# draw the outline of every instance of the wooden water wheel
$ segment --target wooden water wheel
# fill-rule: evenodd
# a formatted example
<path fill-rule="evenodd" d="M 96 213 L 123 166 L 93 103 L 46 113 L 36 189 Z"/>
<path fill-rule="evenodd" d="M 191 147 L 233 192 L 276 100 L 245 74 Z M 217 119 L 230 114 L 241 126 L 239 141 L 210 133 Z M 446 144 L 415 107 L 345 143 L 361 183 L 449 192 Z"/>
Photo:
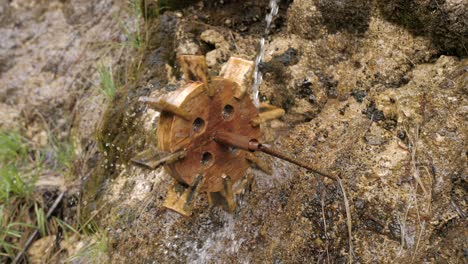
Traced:
<path fill-rule="evenodd" d="M 184 75 L 185 85 L 166 97 L 158 98 L 141 97 L 140 101 L 144 102 L 151 108 L 161 112 L 157 132 L 159 153 L 148 159 L 136 158 L 132 161 L 153 169 L 163 164 L 166 170 L 175 180 L 165 199 L 164 206 L 186 216 L 190 215 L 195 200 L 200 192 L 207 192 L 210 204 L 221 206 L 226 210 L 233 211 L 235 207 L 234 196 L 232 185 L 243 177 L 247 169 L 252 165 L 269 172 L 268 166 L 264 164 L 249 150 L 235 145 L 221 144 L 215 138 L 217 133 L 230 133 L 240 138 L 257 139 L 261 137 L 259 124 L 268 120 L 277 118 L 284 114 L 284 110 L 277 108 L 271 108 L 261 114 L 246 92 L 252 75 L 253 67 L 253 62 L 238 58 L 232 57 L 223 68 L 219 77 L 211 77 L 207 74 L 208 70 L 203 56 L 183 55 L 178 58 Z"/>

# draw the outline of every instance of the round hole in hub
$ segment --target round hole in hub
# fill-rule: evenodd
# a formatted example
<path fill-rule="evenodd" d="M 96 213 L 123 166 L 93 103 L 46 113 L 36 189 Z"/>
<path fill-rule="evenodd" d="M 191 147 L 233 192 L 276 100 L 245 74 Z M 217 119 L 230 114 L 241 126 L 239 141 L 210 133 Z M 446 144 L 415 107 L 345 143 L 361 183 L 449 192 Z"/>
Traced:
<path fill-rule="evenodd" d="M 213 155 L 209 152 L 204 152 L 201 159 L 201 164 L 206 166 L 210 165 L 213 161 Z"/>
<path fill-rule="evenodd" d="M 228 104 L 224 106 L 223 111 L 223 118 L 226 120 L 230 119 L 230 117 L 231 119 L 234 113 L 234 107 L 232 105 Z"/>
<path fill-rule="evenodd" d="M 192 127 L 194 132 L 197 133 L 201 132 L 204 129 L 205 125 L 205 121 L 201 118 L 196 118 L 193 123 Z"/>

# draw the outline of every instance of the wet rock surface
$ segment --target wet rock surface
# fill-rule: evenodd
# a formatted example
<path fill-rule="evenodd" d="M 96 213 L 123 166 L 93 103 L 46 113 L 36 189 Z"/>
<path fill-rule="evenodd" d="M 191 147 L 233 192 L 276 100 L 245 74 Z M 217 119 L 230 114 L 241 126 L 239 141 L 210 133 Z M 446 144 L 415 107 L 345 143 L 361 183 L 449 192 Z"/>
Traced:
<path fill-rule="evenodd" d="M 81 148 L 83 190 L 81 204 L 88 214 L 98 211 L 96 218 L 109 237 L 109 261 L 116 263 L 137 261 L 163 263 L 307 263 L 313 261 L 324 263 L 344 263 L 351 258 L 360 263 L 461 262 L 466 258 L 467 170 L 466 150 L 468 105 L 468 61 L 466 57 L 466 1 L 304 1 L 282 1 L 275 26 L 267 40 L 265 61 L 262 66 L 264 81 L 260 88 L 261 100 L 284 108 L 288 113 L 280 120 L 264 125 L 264 140 L 300 159 L 342 178 L 349 206 L 352 230 L 349 238 L 344 196 L 339 184 L 275 159 L 263 156 L 275 169 L 271 176 L 251 169 L 246 175 L 254 180 L 238 198 L 234 215 L 209 207 L 205 194 L 198 200 L 192 217 L 186 218 L 164 209 L 162 204 L 172 179 L 162 168 L 152 171 L 139 168 L 129 163 L 130 158 L 149 145 L 156 145 L 157 113 L 138 104 L 137 98 L 142 95 L 160 96 L 181 86 L 180 73 L 175 58 L 177 53 L 205 54 L 210 59 L 210 72 L 217 75 L 223 63 L 232 55 L 254 60 L 268 1 L 180 1 L 148 22 L 149 38 L 141 61 L 133 62 L 127 57 L 113 62 L 122 79 L 131 78 L 107 107 L 88 81 L 96 77 L 88 66 L 97 61 L 102 47 L 88 49 L 87 39 L 113 40 L 121 38 L 107 9 L 118 8 L 119 4 L 52 2 L 42 8 L 7 7 L 8 16 L 2 16 L 0 60 L 0 110 L 0 126 L 8 128 L 26 120 L 22 113 L 34 105 L 55 123 L 62 111 L 81 112 L 70 121 Z M 21 13 L 23 30 L 15 30 L 10 21 L 16 12 Z M 126 63 L 141 65 L 137 75 L 126 73 Z M 32 12 L 41 12 L 43 20 L 32 20 Z M 50 20 L 58 21 L 56 27 L 45 27 Z M 87 30 L 79 31 L 74 27 L 88 24 Z M 34 137 L 41 129 L 31 130 Z M 65 26 L 66 30 L 58 31 L 58 26 Z"/>

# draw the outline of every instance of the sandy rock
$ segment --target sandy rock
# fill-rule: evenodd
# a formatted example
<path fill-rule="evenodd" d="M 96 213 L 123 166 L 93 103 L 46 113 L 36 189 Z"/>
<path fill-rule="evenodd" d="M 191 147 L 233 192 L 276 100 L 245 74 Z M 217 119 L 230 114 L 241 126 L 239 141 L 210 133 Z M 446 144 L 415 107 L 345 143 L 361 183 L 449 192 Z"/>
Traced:
<path fill-rule="evenodd" d="M 207 66 L 211 67 L 215 66 L 217 63 L 225 61 L 228 59 L 230 53 L 229 50 L 229 43 L 225 39 L 223 35 L 217 31 L 213 30 L 206 30 L 200 35 L 200 39 L 215 46 L 215 49 L 207 53 L 206 56 Z"/>
<path fill-rule="evenodd" d="M 301 44 L 301 38 L 298 37 L 294 35 L 293 35 L 282 38 L 275 38 L 270 41 L 272 42 L 266 43 L 266 47 L 264 61 L 266 62 L 270 61 L 273 57 L 279 56 L 285 53 L 288 49 L 292 49 L 299 50 L 302 45 Z"/>
<path fill-rule="evenodd" d="M 218 63 L 226 58 L 227 58 L 226 54 L 223 50 L 217 49 L 206 53 L 206 62 L 209 67 L 212 67 L 218 64 Z"/>
<path fill-rule="evenodd" d="M 294 107 L 291 108 L 290 113 L 293 114 L 306 115 L 304 116 L 310 117 L 313 112 L 313 108 L 309 101 L 304 99 L 301 99 L 296 101 Z"/>
<path fill-rule="evenodd" d="M 32 141 L 37 144 L 37 145 L 41 147 L 45 147 L 47 145 L 48 139 L 48 135 L 46 131 L 44 130 L 37 132 L 32 138 Z"/>
<path fill-rule="evenodd" d="M 318 9 L 317 5 L 317 1 L 303 0 L 295 0 L 291 5 L 288 10 L 288 17 L 293 18 L 288 20 L 287 28 L 289 33 L 298 35 L 305 39 L 316 39 L 322 37 L 326 32 L 326 27 L 324 27 L 322 13 Z"/>
<path fill-rule="evenodd" d="M 56 237 L 51 235 L 52 236 L 49 236 L 43 237 L 38 240 L 35 241 L 29 248 L 27 253 L 29 258 L 29 262 L 35 264 L 46 263 L 49 259 L 53 253 L 53 248 L 55 243 Z"/>
<path fill-rule="evenodd" d="M 187 54 L 193 55 L 200 54 L 201 51 L 199 45 L 196 44 L 196 43 L 189 41 L 185 41 L 187 42 L 180 43 L 178 47 L 177 48 L 177 53 L 178 55 Z"/>
<path fill-rule="evenodd" d="M 20 114 L 20 112 L 16 109 L 10 106 L 3 103 L 0 103 L 0 128 L 6 130 L 19 130 Z"/>
<path fill-rule="evenodd" d="M 216 49 L 228 49 L 229 47 L 229 43 L 227 42 L 222 34 L 215 30 L 207 30 L 200 34 L 201 41 L 202 40 L 208 43 L 215 45 Z"/>
<path fill-rule="evenodd" d="M 366 143 L 370 145 L 381 145 L 385 143 L 385 139 L 383 133 L 384 132 L 383 129 L 375 125 L 372 125 L 369 131 L 366 133 L 365 138 Z"/>

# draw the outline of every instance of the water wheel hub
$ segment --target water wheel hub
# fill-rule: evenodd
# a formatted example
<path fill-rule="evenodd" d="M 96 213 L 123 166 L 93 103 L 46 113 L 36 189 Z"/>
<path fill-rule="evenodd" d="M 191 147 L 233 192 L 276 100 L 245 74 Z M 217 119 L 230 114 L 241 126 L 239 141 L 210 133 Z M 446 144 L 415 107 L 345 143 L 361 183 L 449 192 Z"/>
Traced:
<path fill-rule="evenodd" d="M 259 138 L 261 134 L 259 127 L 255 127 L 250 124 L 251 120 L 258 116 L 258 110 L 253 104 L 249 96 L 234 98 L 235 91 L 239 90 L 239 84 L 231 80 L 220 77 L 211 78 L 210 84 L 215 92 L 213 96 L 209 96 L 204 83 L 198 82 L 189 83 L 168 98 L 167 102 L 177 107 L 186 113 L 189 118 L 186 119 L 168 112 L 163 111 L 160 117 L 158 131 L 158 145 L 161 150 L 173 153 L 182 150 L 186 151 L 185 158 L 173 163 L 166 165 L 167 170 L 177 180 L 188 185 L 193 185 L 198 175 L 204 175 L 204 180 L 200 187 L 201 191 L 212 192 L 220 192 L 223 187 L 223 174 L 228 175 L 234 183 L 243 176 L 249 165 L 245 157 L 247 151 L 219 144 L 213 140 L 216 131 L 227 131 L 255 138 Z"/>

